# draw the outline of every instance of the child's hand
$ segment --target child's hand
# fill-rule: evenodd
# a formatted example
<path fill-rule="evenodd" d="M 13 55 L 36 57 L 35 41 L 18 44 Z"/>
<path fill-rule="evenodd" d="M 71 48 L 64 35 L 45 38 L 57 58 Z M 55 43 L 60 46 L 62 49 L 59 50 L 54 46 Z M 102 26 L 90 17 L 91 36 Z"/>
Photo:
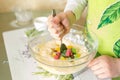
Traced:
<path fill-rule="evenodd" d="M 97 58 L 92 61 L 91 62 L 88 67 L 92 70 L 93 70 L 93 72 L 96 76 L 97 74 L 97 77 L 101 79 L 106 78 L 111 78 L 120 76 L 120 60 L 119 59 L 111 58 L 113 57 L 102 55 L 104 56 L 101 56 Z"/>
<path fill-rule="evenodd" d="M 48 19 L 48 29 L 52 36 L 55 38 L 61 39 L 62 37 L 70 31 L 71 20 L 70 20 L 73 15 L 73 13 L 69 12 L 64 12 L 66 13 L 62 12 L 58 14 L 54 17 L 53 16 L 49 16 Z"/>

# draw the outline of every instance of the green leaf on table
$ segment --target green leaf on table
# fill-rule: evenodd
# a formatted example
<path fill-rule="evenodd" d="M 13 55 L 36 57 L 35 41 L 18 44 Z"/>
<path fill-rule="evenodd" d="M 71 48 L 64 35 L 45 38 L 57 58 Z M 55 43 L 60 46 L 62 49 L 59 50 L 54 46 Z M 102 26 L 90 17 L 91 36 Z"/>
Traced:
<path fill-rule="evenodd" d="M 55 76 L 56 80 L 73 80 L 74 78 L 75 77 L 71 74 L 65 75 L 59 75 L 51 73 L 38 66 L 37 68 L 41 71 L 35 72 L 32 73 L 35 75 L 40 75 L 46 77 L 48 77 Z"/>
<path fill-rule="evenodd" d="M 106 9 L 103 14 L 101 18 L 100 22 L 98 26 L 98 29 L 103 27 L 104 26 L 114 22 L 118 19 L 120 18 L 120 1 L 119 1 L 115 3 Z"/>
<path fill-rule="evenodd" d="M 52 76 L 53 74 L 50 73 L 46 71 L 42 72 L 34 72 L 35 75 L 40 75 L 48 77 Z"/>
<path fill-rule="evenodd" d="M 41 31 L 39 31 L 34 28 L 33 29 L 27 30 L 25 33 L 27 37 L 33 37 L 43 32 Z"/>
<path fill-rule="evenodd" d="M 58 80 L 73 80 L 74 78 L 72 74 L 67 74 L 69 75 L 60 75 L 58 78 Z"/>

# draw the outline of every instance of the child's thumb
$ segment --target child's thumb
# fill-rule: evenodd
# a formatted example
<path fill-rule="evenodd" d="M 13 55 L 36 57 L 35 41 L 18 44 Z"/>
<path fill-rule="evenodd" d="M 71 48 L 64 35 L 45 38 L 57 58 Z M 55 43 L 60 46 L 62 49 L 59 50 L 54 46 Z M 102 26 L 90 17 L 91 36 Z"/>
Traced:
<path fill-rule="evenodd" d="M 62 22 L 63 25 L 65 26 L 69 26 L 69 21 L 66 19 L 65 18 Z"/>

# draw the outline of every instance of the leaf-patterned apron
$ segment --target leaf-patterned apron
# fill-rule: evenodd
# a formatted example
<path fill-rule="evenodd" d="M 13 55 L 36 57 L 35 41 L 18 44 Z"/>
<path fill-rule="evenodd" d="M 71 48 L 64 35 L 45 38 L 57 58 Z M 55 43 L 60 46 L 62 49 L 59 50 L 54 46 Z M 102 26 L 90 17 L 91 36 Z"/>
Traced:
<path fill-rule="evenodd" d="M 99 43 L 98 52 L 101 54 L 109 55 L 115 57 L 120 58 L 120 0 L 88 0 L 88 8 L 87 25 L 87 30 L 90 32 L 88 33 L 93 32 L 96 34 Z M 120 80 L 120 76 L 119 78 L 113 79 L 114 80 Z"/>
<path fill-rule="evenodd" d="M 103 54 L 112 56 L 120 58 L 120 1 L 118 0 L 88 0 L 88 11 L 87 24 L 87 28 L 89 32 L 94 32 L 97 36 L 99 42 L 99 46 L 98 51 L 100 54 Z"/>

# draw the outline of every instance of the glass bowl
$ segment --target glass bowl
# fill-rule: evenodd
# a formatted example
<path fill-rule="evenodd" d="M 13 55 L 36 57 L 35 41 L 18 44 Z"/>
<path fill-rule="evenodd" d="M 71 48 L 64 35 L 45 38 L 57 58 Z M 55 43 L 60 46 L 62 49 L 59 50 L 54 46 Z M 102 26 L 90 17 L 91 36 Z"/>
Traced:
<path fill-rule="evenodd" d="M 48 71 L 52 73 L 57 74 L 63 75 L 75 73 L 79 71 L 81 71 L 86 68 L 89 63 L 94 57 L 97 51 L 98 43 L 97 39 L 96 39 L 95 35 L 90 35 L 90 32 L 88 35 L 88 32 L 87 32 L 78 25 L 74 24 L 71 29 L 70 32 L 63 37 L 63 42 L 65 45 L 69 45 L 69 43 L 76 44 L 74 45 L 81 46 L 80 49 L 81 56 L 78 58 L 62 60 L 61 59 L 57 60 L 56 60 L 53 58 L 51 56 L 49 52 L 50 52 L 52 51 L 50 50 L 56 46 L 55 43 L 56 43 L 60 45 L 60 41 L 53 38 L 47 30 L 42 32 L 39 36 L 32 37 L 29 41 L 29 48 L 31 53 L 35 60 L 36 58 L 37 62 L 38 60 L 39 66 Z"/>

